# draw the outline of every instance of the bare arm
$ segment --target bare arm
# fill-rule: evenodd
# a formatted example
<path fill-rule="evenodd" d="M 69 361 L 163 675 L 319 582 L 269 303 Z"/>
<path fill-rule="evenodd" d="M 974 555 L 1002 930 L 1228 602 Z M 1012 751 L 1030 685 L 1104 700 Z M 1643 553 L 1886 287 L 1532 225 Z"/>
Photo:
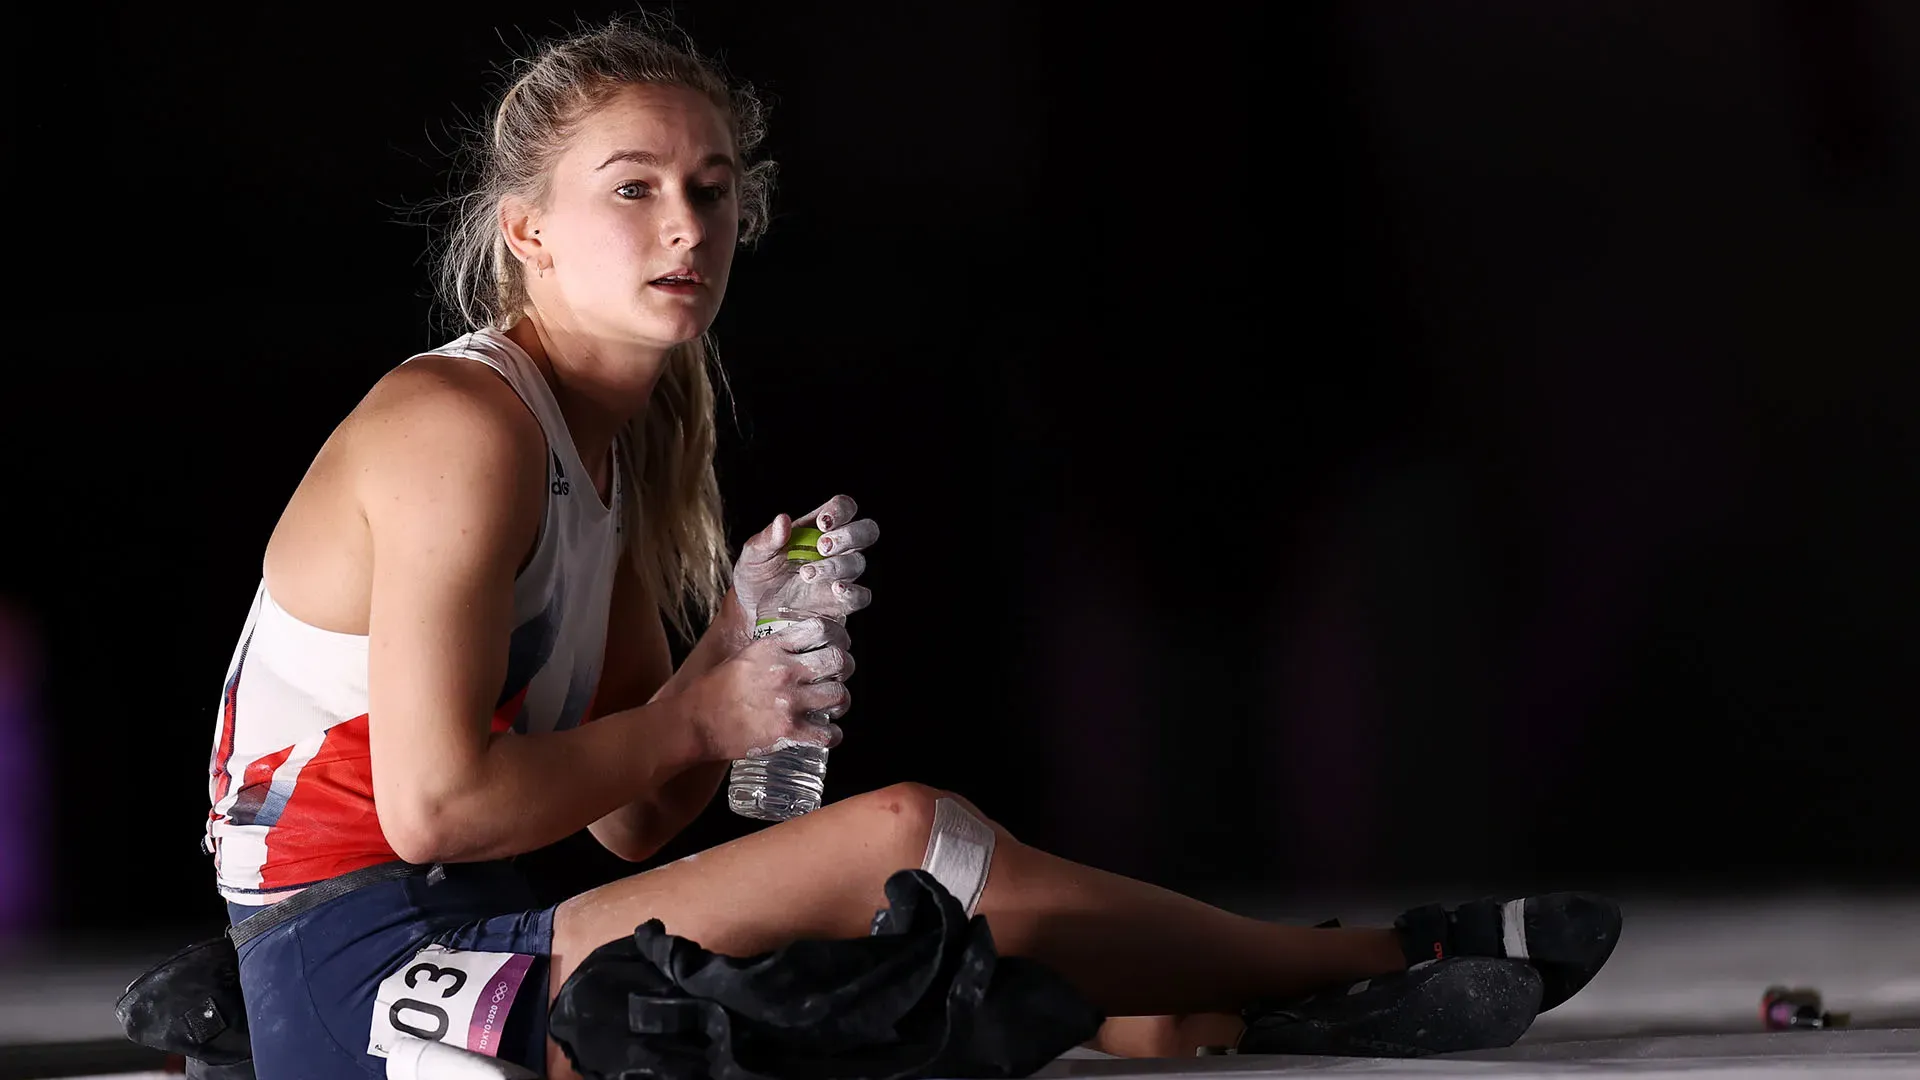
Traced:
<path fill-rule="evenodd" d="M 391 376 L 369 400 L 357 452 L 357 492 L 370 529 L 374 563 L 369 619 L 369 735 L 376 806 L 384 833 L 398 856 L 412 862 L 481 860 L 531 851 L 571 834 L 688 770 L 705 753 L 697 736 L 699 695 L 679 694 L 651 705 L 621 710 L 583 728 L 550 734 L 491 736 L 487 722 L 506 670 L 514 575 L 535 537 L 544 495 L 544 439 L 509 387 L 476 366 L 421 364 L 419 370 Z"/>
<path fill-rule="evenodd" d="M 594 707 L 596 719 L 622 710 L 674 699 L 702 676 L 737 653 L 749 639 L 742 610 L 729 591 L 719 614 L 676 672 L 672 667 L 671 654 L 659 609 L 627 558 L 623 558 L 617 571 L 609 619 L 606 662 Z M 635 863 L 649 857 L 684 828 L 710 803 L 730 763 L 723 760 L 692 763 L 658 787 L 591 824 L 591 833 L 608 851 Z M 676 718 L 659 709 L 662 724 Z"/>

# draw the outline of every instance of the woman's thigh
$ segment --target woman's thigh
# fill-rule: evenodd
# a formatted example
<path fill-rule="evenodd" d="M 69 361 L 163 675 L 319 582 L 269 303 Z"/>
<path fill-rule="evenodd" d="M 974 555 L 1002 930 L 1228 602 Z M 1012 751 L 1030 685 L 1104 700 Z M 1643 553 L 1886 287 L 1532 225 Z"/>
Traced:
<path fill-rule="evenodd" d="M 925 857 L 939 799 L 957 797 L 923 785 L 907 783 L 856 795 L 680 860 L 585 892 L 554 909 L 549 994 L 555 998 L 568 977 L 595 947 L 632 934 L 637 925 L 658 918 L 667 931 L 717 953 L 744 956 L 768 952 L 800 938 L 841 939 L 867 936 L 875 912 L 887 905 L 884 882 L 898 870 L 919 868 Z M 574 1076 L 557 1045 L 549 1043 L 550 1080 Z M 995 826 L 1002 842 L 1012 838 Z"/>
<path fill-rule="evenodd" d="M 739 956 L 766 952 L 799 938 L 841 938 L 866 936 L 875 912 L 886 905 L 884 882 L 893 872 L 921 866 L 932 827 L 935 802 L 947 794 L 918 784 L 901 784 L 854 796 L 680 860 L 585 892 L 560 904 L 554 914 L 551 978 L 555 991 L 588 952 L 604 943 L 630 935 L 639 923 L 658 918 L 669 933 L 691 940 L 712 951 Z"/>
<path fill-rule="evenodd" d="M 378 1077 L 376 1068 L 384 1064 L 364 1053 L 364 1046 L 349 1047 L 341 1040 L 352 1037 L 341 1033 L 353 1018 L 340 1008 L 323 1009 L 316 1000 L 296 926 L 282 926 L 254 940 L 241 951 L 239 969 L 242 992 L 247 1010 L 254 1071 L 259 1077 L 308 1076 L 338 1080 L 348 1077 Z"/>

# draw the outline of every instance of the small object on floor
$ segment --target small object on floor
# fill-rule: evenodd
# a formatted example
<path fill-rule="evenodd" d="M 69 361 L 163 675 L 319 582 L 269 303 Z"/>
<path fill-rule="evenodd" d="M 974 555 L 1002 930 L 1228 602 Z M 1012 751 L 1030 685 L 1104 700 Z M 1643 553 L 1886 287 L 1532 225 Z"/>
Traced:
<path fill-rule="evenodd" d="M 1330 989 L 1298 1001 L 1252 1007 L 1242 1014 L 1247 1026 L 1234 1051 L 1238 1054 L 1290 1054 L 1403 1058 L 1509 1047 L 1529 1029 L 1538 1012 L 1543 986 L 1539 972 L 1523 961 L 1474 956 L 1461 956 L 1418 964 L 1404 972 Z"/>
<path fill-rule="evenodd" d="M 1823 1012 L 1821 996 L 1817 990 L 1809 988 L 1792 988 L 1776 985 L 1768 988 L 1762 997 L 1761 1010 L 1763 1025 L 1769 1032 L 1796 1029 L 1826 1029 L 1847 1026 L 1850 1014 Z"/>

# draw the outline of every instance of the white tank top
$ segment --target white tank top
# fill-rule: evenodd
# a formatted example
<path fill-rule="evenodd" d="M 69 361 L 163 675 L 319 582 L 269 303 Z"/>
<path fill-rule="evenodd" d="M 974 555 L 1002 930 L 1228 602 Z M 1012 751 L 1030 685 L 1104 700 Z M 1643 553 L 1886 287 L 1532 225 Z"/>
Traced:
<path fill-rule="evenodd" d="M 295 619 L 275 603 L 262 578 L 243 626 L 220 699 L 210 766 L 210 809 L 205 846 L 215 857 L 219 892 L 229 901 L 252 905 L 270 904 L 327 878 L 397 857 L 383 835 L 374 804 L 368 734 L 368 637 L 320 629 Z M 603 506 L 539 367 L 521 348 L 499 331 L 480 330 L 416 356 L 458 356 L 486 364 L 502 375 L 537 418 L 548 444 L 548 497 L 533 557 L 515 579 L 508 665 L 491 723 L 492 732 L 545 732 L 573 728 L 587 716 L 599 681 L 614 571 L 622 552 L 623 477 L 615 454 L 611 506 Z"/>

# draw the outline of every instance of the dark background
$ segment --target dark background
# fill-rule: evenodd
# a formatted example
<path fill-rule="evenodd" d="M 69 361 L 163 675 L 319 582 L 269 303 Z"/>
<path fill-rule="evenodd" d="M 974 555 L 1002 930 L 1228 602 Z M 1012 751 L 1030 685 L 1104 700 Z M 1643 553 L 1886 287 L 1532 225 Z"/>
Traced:
<path fill-rule="evenodd" d="M 960 790 L 1032 844 L 1212 898 L 1365 888 L 1422 901 L 1430 889 L 1867 887 L 1920 882 L 1920 622 L 1915 253 L 1920 236 L 1920 7 L 1900 1 L 1191 3 L 1153 11 L 976 0 L 964 4 L 682 3 L 676 17 L 773 102 L 769 152 L 784 168 L 768 238 L 738 259 L 717 333 L 739 402 L 719 454 L 732 540 L 844 490 L 886 529 L 867 578 L 877 601 L 854 621 L 857 703 L 829 772 L 830 799 L 907 778 Z M 216 696 L 277 514 L 322 439 L 385 369 L 453 335 L 431 324 L 419 207 L 444 192 L 449 151 L 527 40 L 631 7 L 411 3 L 361 7 L 274 5 L 218 16 L 165 5 L 49 6 L 21 26 L 9 71 L 13 316 L 8 323 L 8 706 L 0 781 L 12 932 L 80 937 L 185 931 L 220 919 L 200 839 Z M 582 836 L 529 858 L 560 893 L 625 870 Z M 716 804 L 661 860 L 756 828 Z"/>

